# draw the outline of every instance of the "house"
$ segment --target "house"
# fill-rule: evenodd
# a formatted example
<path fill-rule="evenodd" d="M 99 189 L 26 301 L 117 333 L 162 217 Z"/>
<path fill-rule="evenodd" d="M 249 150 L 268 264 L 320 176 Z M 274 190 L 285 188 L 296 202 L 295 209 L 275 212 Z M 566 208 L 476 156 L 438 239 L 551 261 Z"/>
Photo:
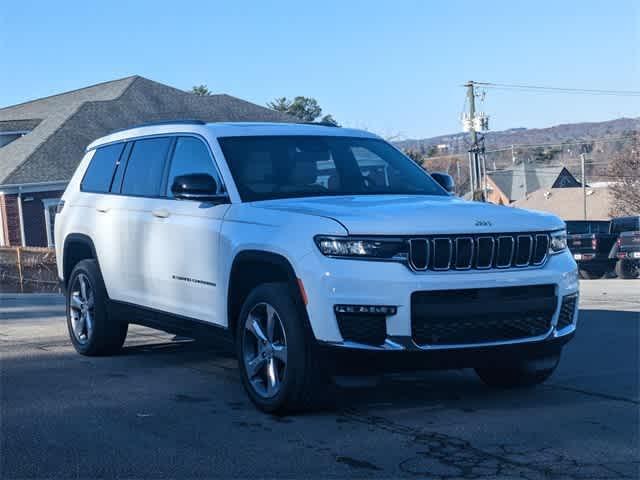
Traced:
<path fill-rule="evenodd" d="M 53 227 L 57 203 L 90 142 L 115 130 L 155 121 L 182 119 L 196 119 L 210 122 L 221 121 L 291 121 L 289 116 L 225 94 L 206 96 L 199 96 L 138 76 L 131 76 L 0 109 L 0 246 L 53 246 Z"/>
<path fill-rule="evenodd" d="M 586 220 L 607 220 L 611 219 L 610 212 L 613 204 L 611 190 L 607 187 L 597 188 L 589 187 L 584 190 L 586 194 L 584 197 L 582 188 L 562 188 L 540 189 L 513 203 L 512 206 L 520 208 L 549 212 L 557 215 L 564 220 L 584 220 L 584 198 L 586 198 Z"/>
<path fill-rule="evenodd" d="M 512 168 L 488 173 L 487 177 L 488 191 L 488 202 L 504 205 L 508 205 L 523 198 L 527 195 L 540 189 L 561 188 L 581 187 L 581 183 L 572 175 L 566 167 L 535 167 L 525 163 L 521 163 Z"/>

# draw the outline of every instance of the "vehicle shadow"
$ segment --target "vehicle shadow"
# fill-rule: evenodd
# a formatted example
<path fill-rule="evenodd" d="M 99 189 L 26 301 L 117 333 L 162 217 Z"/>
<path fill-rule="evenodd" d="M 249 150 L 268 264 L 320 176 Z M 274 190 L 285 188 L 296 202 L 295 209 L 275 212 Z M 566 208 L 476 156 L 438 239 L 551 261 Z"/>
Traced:
<path fill-rule="evenodd" d="M 497 390 L 486 387 L 470 369 L 442 371 L 427 371 L 385 375 L 376 379 L 372 386 L 352 388 L 340 386 L 332 387 L 325 410 L 363 409 L 367 410 L 404 409 L 454 409 L 470 413 L 479 409 L 490 410 L 541 405 L 586 403 L 600 401 L 604 398 L 619 398 L 637 405 L 640 367 L 636 361 L 640 352 L 640 324 L 637 312 L 582 310 L 577 336 L 565 349 L 559 368 L 545 384 L 532 389 Z M 146 329 L 144 334 L 134 331 L 128 339 L 122 352 L 117 357 L 88 359 L 72 353 L 71 345 L 64 341 L 56 349 L 73 363 L 91 361 L 98 368 L 108 371 L 115 368 L 135 370 L 139 368 L 155 368 L 160 366 L 189 368 L 211 377 L 221 376 L 225 378 L 227 387 L 242 390 L 234 353 L 220 345 L 178 337 L 166 342 L 167 334 Z M 37 374 L 37 367 L 25 358 L 22 364 L 13 363 L 16 358 L 4 361 L 4 368 L 33 369 L 32 374 Z"/>

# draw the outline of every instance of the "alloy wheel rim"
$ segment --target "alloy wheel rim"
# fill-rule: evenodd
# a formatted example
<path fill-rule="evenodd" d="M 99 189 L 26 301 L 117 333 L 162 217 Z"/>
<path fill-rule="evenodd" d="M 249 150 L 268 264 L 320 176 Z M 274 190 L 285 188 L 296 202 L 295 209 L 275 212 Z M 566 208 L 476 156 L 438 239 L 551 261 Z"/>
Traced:
<path fill-rule="evenodd" d="M 242 344 L 243 348 L 242 356 L 246 373 L 250 384 L 255 392 L 263 398 L 271 398 L 278 394 L 286 373 L 287 361 L 287 346 L 286 335 L 279 315 L 273 306 L 267 303 L 258 303 L 250 311 L 245 320 Z"/>
<path fill-rule="evenodd" d="M 92 336 L 94 324 L 94 314 L 95 298 L 92 286 L 86 274 L 80 273 L 75 278 L 70 290 L 69 301 L 70 319 L 73 334 L 77 342 L 83 345 L 87 344 L 90 340 Z"/>

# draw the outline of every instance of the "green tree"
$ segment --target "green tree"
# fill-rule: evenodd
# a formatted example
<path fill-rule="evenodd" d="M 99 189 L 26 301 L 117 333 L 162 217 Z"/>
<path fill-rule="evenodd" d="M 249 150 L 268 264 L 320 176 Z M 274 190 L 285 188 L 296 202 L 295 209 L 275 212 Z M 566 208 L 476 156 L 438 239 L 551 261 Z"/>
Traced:
<path fill-rule="evenodd" d="M 331 114 L 326 114 L 328 115 L 324 115 L 321 119 L 321 122 L 334 125 L 336 126 L 340 126 L 338 122 L 335 120 Z"/>
<path fill-rule="evenodd" d="M 285 113 L 305 122 L 312 122 L 322 116 L 322 109 L 315 98 L 300 96 L 296 96 L 292 101 L 285 97 L 281 97 L 277 98 L 272 101 L 267 103 L 268 107 L 274 110 Z M 320 118 L 322 122 L 330 123 L 338 125 L 337 121 L 329 113 Z"/>
<path fill-rule="evenodd" d="M 208 96 L 212 94 L 212 93 L 208 88 L 206 85 L 202 84 L 200 85 L 192 86 L 191 93 L 199 96 Z"/>
<path fill-rule="evenodd" d="M 288 113 L 291 103 L 286 97 L 279 97 L 270 102 L 267 103 L 267 107 L 280 112 Z"/>

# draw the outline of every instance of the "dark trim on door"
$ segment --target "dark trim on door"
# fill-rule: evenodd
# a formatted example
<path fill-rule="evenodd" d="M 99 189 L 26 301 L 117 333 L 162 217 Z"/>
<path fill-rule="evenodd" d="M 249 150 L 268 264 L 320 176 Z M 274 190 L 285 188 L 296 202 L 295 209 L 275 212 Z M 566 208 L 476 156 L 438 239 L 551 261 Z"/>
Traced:
<path fill-rule="evenodd" d="M 233 351 L 234 345 L 233 339 L 228 329 L 224 327 L 200 320 L 166 312 L 121 301 L 109 300 L 109 314 L 114 319 L 163 331 L 173 334 L 211 342 L 223 348 Z"/>

